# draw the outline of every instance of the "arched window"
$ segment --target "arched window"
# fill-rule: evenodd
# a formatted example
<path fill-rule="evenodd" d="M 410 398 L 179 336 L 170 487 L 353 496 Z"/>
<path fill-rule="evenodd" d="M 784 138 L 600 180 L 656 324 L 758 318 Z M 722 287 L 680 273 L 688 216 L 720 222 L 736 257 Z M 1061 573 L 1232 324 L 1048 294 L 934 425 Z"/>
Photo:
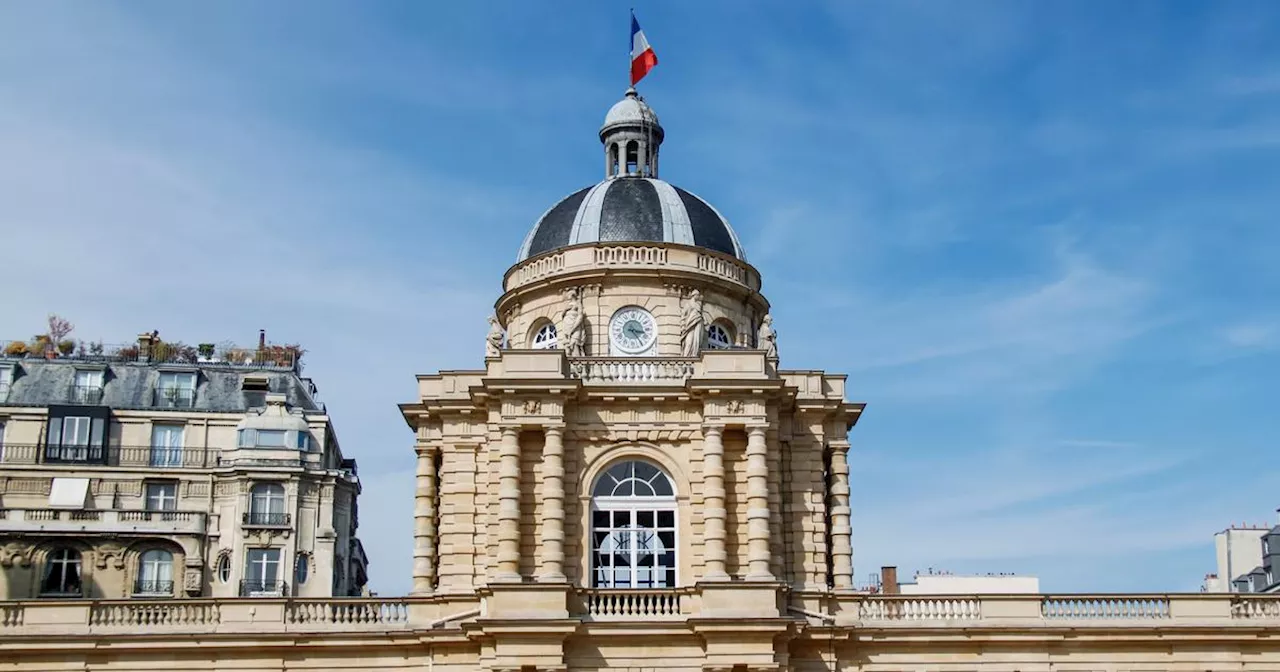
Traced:
<path fill-rule="evenodd" d="M 676 499 L 672 481 L 661 469 L 647 462 L 633 460 L 616 463 L 597 478 L 592 491 L 592 586 L 602 588 L 674 588 L 676 581 Z"/>
<path fill-rule="evenodd" d="M 617 144 L 610 144 L 608 150 L 608 160 L 609 166 L 608 173 L 608 177 L 615 177 L 618 175 L 619 167 L 619 150 Z"/>
<path fill-rule="evenodd" d="M 134 594 L 159 595 L 172 595 L 174 587 L 173 576 L 173 557 L 171 552 L 161 549 L 151 549 L 142 554 L 140 558 L 137 579 L 134 589 Z"/>
<path fill-rule="evenodd" d="M 557 335 L 556 326 L 550 322 L 546 322 L 539 327 L 535 333 L 532 340 L 532 349 L 555 349 L 557 346 Z"/>
<path fill-rule="evenodd" d="M 287 525 L 288 521 L 285 511 L 285 498 L 284 487 L 277 483 L 256 483 L 251 491 L 249 522 L 255 525 Z"/>
<path fill-rule="evenodd" d="M 639 143 L 633 140 L 627 143 L 625 148 L 626 168 L 628 175 L 636 175 L 639 171 Z"/>
<path fill-rule="evenodd" d="M 707 345 L 709 349 L 727 349 L 731 348 L 733 343 L 730 331 L 724 325 L 717 323 L 713 323 L 707 327 Z"/>
<path fill-rule="evenodd" d="M 41 596 L 82 596 L 81 567 L 81 556 L 78 550 L 67 547 L 60 547 L 52 550 L 47 557 L 44 578 L 41 585 Z"/>

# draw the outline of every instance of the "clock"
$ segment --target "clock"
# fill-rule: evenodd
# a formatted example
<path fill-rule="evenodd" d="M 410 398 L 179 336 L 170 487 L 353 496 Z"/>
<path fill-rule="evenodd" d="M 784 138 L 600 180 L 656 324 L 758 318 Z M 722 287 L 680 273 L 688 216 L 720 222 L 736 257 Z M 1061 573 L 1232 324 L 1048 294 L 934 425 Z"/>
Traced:
<path fill-rule="evenodd" d="M 620 309 L 611 317 L 609 330 L 612 349 L 621 355 L 636 355 L 649 354 L 656 340 L 656 323 L 652 315 L 643 308 L 633 306 Z"/>

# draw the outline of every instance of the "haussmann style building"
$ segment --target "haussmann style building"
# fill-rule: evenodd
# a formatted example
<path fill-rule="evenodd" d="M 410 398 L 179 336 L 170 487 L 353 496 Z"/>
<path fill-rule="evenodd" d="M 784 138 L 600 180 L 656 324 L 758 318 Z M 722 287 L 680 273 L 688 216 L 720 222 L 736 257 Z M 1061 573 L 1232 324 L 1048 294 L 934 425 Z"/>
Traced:
<path fill-rule="evenodd" d="M 656 114 L 633 90 L 609 110 L 600 131 L 604 179 L 557 202 L 533 225 L 497 299 L 481 367 L 419 376 L 417 397 L 400 406 L 417 454 L 412 595 L 399 597 L 235 597 L 230 592 L 197 599 L 28 600 L 0 603 L 0 670 L 200 670 L 669 671 L 685 672 L 1207 672 L 1216 670 L 1280 670 L 1280 604 L 1273 596 L 1239 594 L 1067 595 L 1000 594 L 884 595 L 854 589 L 849 495 L 849 432 L 857 426 L 864 405 L 848 400 L 847 377 L 830 372 L 786 369 L 761 279 L 726 218 L 704 199 L 659 178 L 659 155 L 665 134 Z M 239 571 L 246 535 L 239 518 L 258 467 L 234 467 L 216 548 L 230 548 Z M 231 446 L 245 408 L 216 416 Z M 297 399 L 277 407 L 290 413 L 300 405 L 315 435 L 322 425 Z M 20 577 L 41 576 L 36 557 Z M 27 466 L 44 479 L 53 466 Z M 304 469 L 296 496 L 304 502 Z"/>
<path fill-rule="evenodd" d="M 264 344 L 255 349 L 234 349 L 219 356 L 163 343 L 156 334 L 142 334 L 135 345 L 0 358 L 0 599 L 28 600 L 216 598 L 235 597 L 321 597 L 361 595 L 368 561 L 356 535 L 358 483 L 355 460 L 345 459 L 312 380 L 301 377 L 297 351 Z"/>

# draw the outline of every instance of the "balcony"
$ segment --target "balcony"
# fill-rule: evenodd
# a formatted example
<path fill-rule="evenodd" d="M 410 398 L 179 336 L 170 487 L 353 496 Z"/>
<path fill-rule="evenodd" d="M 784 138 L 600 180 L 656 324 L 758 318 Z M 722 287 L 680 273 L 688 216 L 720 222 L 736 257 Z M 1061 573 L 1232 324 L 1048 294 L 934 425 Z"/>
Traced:
<path fill-rule="evenodd" d="M 137 597 L 148 597 L 169 596 L 173 595 L 174 587 L 174 581 L 170 580 L 145 580 L 139 579 L 134 583 L 133 595 Z"/>
<path fill-rule="evenodd" d="M 157 408 L 182 409 L 189 409 L 194 407 L 195 403 L 196 393 L 194 389 L 173 387 L 161 387 L 155 389 L 153 393 L 153 406 Z"/>
<path fill-rule="evenodd" d="M 242 597 L 288 597 L 288 586 L 287 582 L 279 581 L 274 582 L 249 579 L 241 580 L 239 595 Z"/>
<path fill-rule="evenodd" d="M 100 385 L 75 385 L 71 389 L 68 399 L 69 403 L 80 405 L 101 405 L 103 394 L 103 387 Z"/>
<path fill-rule="evenodd" d="M 291 519 L 291 514 L 287 513 L 247 512 L 242 515 L 242 523 L 244 527 L 271 528 L 289 528 L 292 526 Z"/>
<path fill-rule="evenodd" d="M 694 375 L 698 358 L 598 357 L 573 358 L 569 365 L 570 377 L 580 379 L 586 384 L 620 384 L 629 385 L 642 384 L 669 385 L 673 384 L 680 385 Z"/>
<path fill-rule="evenodd" d="M 677 619 L 689 616 L 688 612 L 681 610 L 683 606 L 688 607 L 688 596 L 693 594 L 691 589 L 672 588 L 670 589 L 580 589 L 578 593 L 586 616 L 592 620 L 662 620 Z M 682 596 L 686 599 L 682 605 Z"/>
<path fill-rule="evenodd" d="M 204 534 L 206 527 L 206 513 L 191 511 L 97 510 L 30 508 L 0 509 L 0 532 L 100 534 Z"/>
<path fill-rule="evenodd" d="M 214 467 L 220 464 L 220 450 L 207 448 L 148 446 L 54 446 L 31 444 L 0 444 L 0 464 L 95 465 L 157 469 Z"/>

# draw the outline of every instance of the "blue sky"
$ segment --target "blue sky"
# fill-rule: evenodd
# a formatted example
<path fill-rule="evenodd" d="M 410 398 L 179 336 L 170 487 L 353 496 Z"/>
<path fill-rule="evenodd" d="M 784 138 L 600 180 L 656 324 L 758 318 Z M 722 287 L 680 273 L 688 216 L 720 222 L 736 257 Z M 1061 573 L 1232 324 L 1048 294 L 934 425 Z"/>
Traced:
<path fill-rule="evenodd" d="M 662 176 L 709 199 L 734 223 L 772 301 L 784 366 L 849 373 L 849 395 L 869 405 L 852 438 L 856 580 L 885 564 L 913 570 L 1036 573 L 1047 591 L 1194 590 L 1213 565 L 1211 534 L 1235 522 L 1273 522 L 1278 504 L 1275 459 L 1280 379 L 1280 189 L 1280 4 L 1263 2 L 650 2 L 635 3 L 661 64 L 640 87 L 667 127 Z M 254 339 L 260 327 L 276 342 L 301 341 L 346 453 L 362 464 L 361 534 L 372 558 L 373 588 L 385 594 L 408 591 L 411 562 L 413 441 L 394 404 L 414 398 L 414 373 L 478 366 L 488 313 L 528 226 L 555 200 L 602 177 L 596 129 L 626 85 L 627 3 L 590 1 L 546 3 L 169 2 L 0 3 L 0 217 L 7 274 L 0 335 L 29 337 L 51 310 L 73 319 L 79 337 L 123 341 L 146 329 L 189 342 Z"/>

